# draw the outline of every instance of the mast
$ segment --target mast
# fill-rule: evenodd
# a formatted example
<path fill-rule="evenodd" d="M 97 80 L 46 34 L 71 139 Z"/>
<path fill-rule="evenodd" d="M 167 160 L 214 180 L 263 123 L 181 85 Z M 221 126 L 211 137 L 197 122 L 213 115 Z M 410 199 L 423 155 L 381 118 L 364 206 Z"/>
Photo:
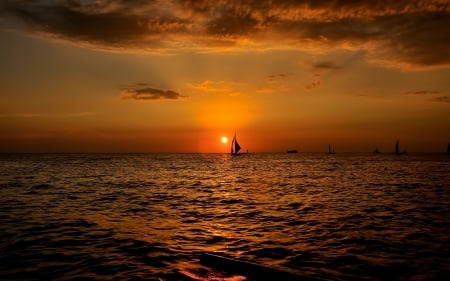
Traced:
<path fill-rule="evenodd" d="M 399 143 L 398 138 L 395 145 L 395 153 L 398 154 L 399 154 Z"/>
<path fill-rule="evenodd" d="M 332 148 L 330 143 L 328 146 L 328 153 L 326 154 L 334 154 L 334 150 Z"/>
<path fill-rule="evenodd" d="M 234 151 L 234 147 L 235 137 L 236 137 L 234 134 L 234 136 L 231 143 L 231 150 L 230 154 L 233 155 Z"/>

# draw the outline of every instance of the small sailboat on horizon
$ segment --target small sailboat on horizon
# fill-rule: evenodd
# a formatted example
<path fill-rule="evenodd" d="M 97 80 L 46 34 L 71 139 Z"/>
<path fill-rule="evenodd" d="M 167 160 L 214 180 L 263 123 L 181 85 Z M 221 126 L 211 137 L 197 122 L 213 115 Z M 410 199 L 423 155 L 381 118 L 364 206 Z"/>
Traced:
<path fill-rule="evenodd" d="M 399 145 L 399 141 L 397 138 L 395 146 L 395 154 L 397 155 L 406 154 L 406 150 L 402 152 L 400 152 Z"/>
<path fill-rule="evenodd" d="M 333 150 L 330 143 L 328 146 L 328 150 L 327 154 L 335 154 L 334 149 Z"/>
<path fill-rule="evenodd" d="M 241 147 L 237 141 L 236 136 L 236 131 L 235 133 L 232 140 L 231 145 L 231 156 L 237 156 L 242 155 L 239 152 L 241 148 Z"/>

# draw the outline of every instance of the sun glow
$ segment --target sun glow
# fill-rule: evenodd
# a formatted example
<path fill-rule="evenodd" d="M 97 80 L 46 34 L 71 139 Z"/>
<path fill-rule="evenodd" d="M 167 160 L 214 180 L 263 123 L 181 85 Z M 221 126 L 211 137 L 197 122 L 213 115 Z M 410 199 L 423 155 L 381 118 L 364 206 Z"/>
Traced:
<path fill-rule="evenodd" d="M 225 136 L 224 135 L 221 139 L 221 141 L 224 145 L 225 144 L 228 142 L 228 138 Z"/>

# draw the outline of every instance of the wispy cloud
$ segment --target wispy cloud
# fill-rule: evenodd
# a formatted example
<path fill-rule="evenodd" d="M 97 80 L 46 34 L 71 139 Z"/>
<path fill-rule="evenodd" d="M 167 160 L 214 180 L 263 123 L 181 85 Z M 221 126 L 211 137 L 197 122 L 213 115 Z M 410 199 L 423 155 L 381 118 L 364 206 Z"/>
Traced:
<path fill-rule="evenodd" d="M 439 103 L 450 103 L 450 97 L 448 96 L 436 96 L 442 93 L 441 91 L 433 90 L 421 90 L 419 91 L 409 91 L 405 93 L 405 95 L 412 96 L 425 96 L 430 97 L 428 96 L 433 96 L 435 97 L 428 98 L 427 101 Z"/>
<path fill-rule="evenodd" d="M 236 82 L 230 81 L 218 81 L 207 80 L 197 83 L 189 83 L 187 86 L 190 88 L 201 91 L 211 93 L 223 93 L 227 94 L 231 96 L 237 96 L 241 94 L 242 89 L 244 89 L 247 85 L 243 83 Z"/>
<path fill-rule="evenodd" d="M 339 69 L 343 68 L 336 63 L 331 61 L 323 61 L 321 62 L 317 62 L 312 65 L 313 70 L 321 71 L 334 70 L 341 70 Z"/>
<path fill-rule="evenodd" d="M 32 113 L 21 112 L 17 113 L 4 113 L 0 114 L 0 118 L 33 118 L 44 117 L 48 116 L 47 114 L 37 113 Z"/>
<path fill-rule="evenodd" d="M 228 92 L 232 91 L 237 87 L 242 86 L 242 84 L 240 83 L 228 81 L 218 81 L 206 80 L 195 84 L 191 83 L 187 85 L 191 88 L 208 92 Z"/>
<path fill-rule="evenodd" d="M 238 96 L 244 93 L 250 93 L 254 92 L 260 94 L 268 94 L 276 92 L 283 92 L 288 90 L 287 80 L 290 75 L 285 73 L 281 73 L 277 74 L 272 74 L 267 76 L 260 87 L 256 89 L 252 87 L 247 83 L 232 81 L 223 81 L 205 80 L 201 82 L 195 83 L 188 83 L 187 86 L 192 89 L 203 92 L 207 93 L 218 94 L 225 94 L 231 96 Z"/>
<path fill-rule="evenodd" d="M 367 51 L 370 60 L 382 64 L 406 69 L 449 66 L 450 58 L 450 6 L 447 0 L 350 1 L 279 0 L 267 1 L 200 0 L 150 1 L 86 1 L 82 0 L 60 1 L 36 0 L 37 1 L 9 0 L 0 4 L 0 15 L 7 19 L 9 27 L 13 19 L 24 22 L 30 32 L 68 41 L 78 44 L 95 48 L 129 51 L 134 50 L 157 52 L 198 51 L 249 48 L 259 49 L 290 48 L 308 50 L 342 48 L 357 50 L 362 49 Z M 322 64 L 316 67 L 334 67 L 335 65 Z"/>
<path fill-rule="evenodd" d="M 437 97 L 429 99 L 429 101 L 441 103 L 450 103 L 450 97 L 448 96 L 439 96 L 441 97 Z"/>
<path fill-rule="evenodd" d="M 289 90 L 288 81 L 290 74 L 282 73 L 278 73 L 280 74 L 274 74 L 268 75 L 265 81 L 265 85 L 262 87 L 257 89 L 255 93 L 266 94 L 277 93 L 281 92 L 285 92 Z"/>
<path fill-rule="evenodd" d="M 321 83 L 321 80 L 319 79 L 317 79 L 307 84 L 305 87 L 306 90 L 311 90 L 319 87 Z"/>
<path fill-rule="evenodd" d="M 333 61 L 328 60 L 326 61 L 322 61 L 311 63 L 311 64 L 310 68 L 313 75 L 309 80 L 309 81 L 305 86 L 305 90 L 309 91 L 320 87 L 323 82 L 323 76 L 329 76 L 331 73 L 339 71 L 344 67 L 341 66 L 337 63 Z"/>
<path fill-rule="evenodd" d="M 122 88 L 121 99 L 128 99 L 148 101 L 165 100 L 177 100 L 182 99 L 188 97 L 172 90 L 165 90 L 153 88 L 144 83 L 139 83 L 132 87 L 126 87 Z"/>
<path fill-rule="evenodd" d="M 90 112 L 80 112 L 58 113 L 44 113 L 22 112 L 17 112 L 15 113 L 4 113 L 0 114 L 0 118 L 77 118 L 91 116 L 95 114 L 96 113 Z"/>
<path fill-rule="evenodd" d="M 416 96 L 420 96 L 433 95 L 438 94 L 441 92 L 439 91 L 422 90 L 418 91 L 411 91 L 404 93 L 407 95 Z"/>
<path fill-rule="evenodd" d="M 352 98 L 357 98 L 374 101 L 381 102 L 391 102 L 393 101 L 391 97 L 383 95 L 377 95 L 360 93 L 361 94 L 353 94 L 345 95 Z"/>

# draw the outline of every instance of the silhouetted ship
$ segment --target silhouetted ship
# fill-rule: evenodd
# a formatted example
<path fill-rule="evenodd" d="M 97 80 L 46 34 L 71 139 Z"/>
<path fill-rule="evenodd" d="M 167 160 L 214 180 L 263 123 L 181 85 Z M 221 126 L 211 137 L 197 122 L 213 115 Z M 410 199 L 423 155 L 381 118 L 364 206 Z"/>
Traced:
<path fill-rule="evenodd" d="M 335 154 L 334 149 L 332 149 L 330 144 L 329 143 L 328 150 L 327 154 L 334 154 L 334 152 Z"/>
<path fill-rule="evenodd" d="M 377 147 L 376 147 L 373 152 L 375 154 L 379 154 L 380 152 Z"/>
<path fill-rule="evenodd" d="M 406 154 L 406 150 L 402 152 L 400 152 L 399 147 L 399 143 L 398 138 L 395 145 L 395 154 L 398 155 L 402 154 Z"/>
<path fill-rule="evenodd" d="M 236 137 L 236 133 L 235 133 L 231 143 L 231 155 L 233 156 L 237 156 L 242 155 L 239 152 L 241 148 L 238 142 L 237 141 Z"/>
<path fill-rule="evenodd" d="M 292 154 L 298 153 L 298 151 L 296 150 L 288 150 L 287 153 Z"/>

